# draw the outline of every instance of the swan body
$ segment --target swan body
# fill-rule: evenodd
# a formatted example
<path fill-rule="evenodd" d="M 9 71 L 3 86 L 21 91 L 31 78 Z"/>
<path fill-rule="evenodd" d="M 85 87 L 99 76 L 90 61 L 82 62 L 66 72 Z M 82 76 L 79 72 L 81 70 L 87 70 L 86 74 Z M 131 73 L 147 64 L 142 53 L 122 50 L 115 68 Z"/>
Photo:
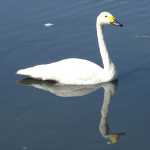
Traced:
<path fill-rule="evenodd" d="M 80 85 L 87 84 L 95 84 L 103 82 L 106 82 L 112 78 L 113 78 L 114 73 L 113 64 L 112 65 L 112 69 L 108 69 L 109 73 L 96 64 L 87 60 L 76 58 L 67 58 L 69 59 L 65 59 L 49 64 L 39 65 L 25 69 L 22 69 L 17 72 L 17 74 L 28 76 L 32 78 L 34 78 L 44 80 L 54 80 L 60 83 L 67 84 L 82 84 Z M 69 75 L 68 73 L 69 71 Z"/>
<path fill-rule="evenodd" d="M 103 68 L 96 64 L 92 62 L 85 59 L 75 58 L 71 58 L 65 59 L 55 62 L 48 64 L 39 65 L 23 69 L 18 70 L 16 74 L 22 75 L 36 79 L 45 80 L 52 80 L 62 84 L 82 85 L 93 84 L 98 84 L 104 82 L 108 82 L 113 80 L 117 78 L 117 74 L 115 65 L 113 63 L 110 58 L 104 39 L 103 34 L 103 26 L 106 24 L 110 24 L 118 26 L 122 26 L 111 13 L 107 12 L 102 12 L 97 18 L 97 22 L 96 22 L 98 41 L 101 55 L 103 63 L 104 68 Z"/>

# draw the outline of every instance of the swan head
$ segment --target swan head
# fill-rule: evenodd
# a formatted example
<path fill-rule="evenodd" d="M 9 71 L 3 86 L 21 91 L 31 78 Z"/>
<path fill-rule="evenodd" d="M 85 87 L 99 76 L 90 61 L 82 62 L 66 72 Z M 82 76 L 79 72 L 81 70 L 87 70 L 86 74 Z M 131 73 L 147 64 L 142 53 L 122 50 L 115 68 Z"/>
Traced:
<path fill-rule="evenodd" d="M 124 25 L 120 23 L 115 16 L 114 16 L 109 12 L 103 11 L 105 12 L 101 12 L 98 16 L 97 19 L 97 23 L 100 25 L 110 24 L 111 25 L 118 26 L 122 27 Z"/>

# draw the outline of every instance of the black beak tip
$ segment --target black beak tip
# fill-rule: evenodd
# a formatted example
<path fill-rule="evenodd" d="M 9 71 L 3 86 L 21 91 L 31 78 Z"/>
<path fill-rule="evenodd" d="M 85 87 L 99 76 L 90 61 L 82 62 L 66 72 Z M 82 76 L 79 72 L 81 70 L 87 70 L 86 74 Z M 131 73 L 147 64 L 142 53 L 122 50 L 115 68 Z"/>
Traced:
<path fill-rule="evenodd" d="M 125 25 L 121 24 L 118 26 L 122 27 Z"/>

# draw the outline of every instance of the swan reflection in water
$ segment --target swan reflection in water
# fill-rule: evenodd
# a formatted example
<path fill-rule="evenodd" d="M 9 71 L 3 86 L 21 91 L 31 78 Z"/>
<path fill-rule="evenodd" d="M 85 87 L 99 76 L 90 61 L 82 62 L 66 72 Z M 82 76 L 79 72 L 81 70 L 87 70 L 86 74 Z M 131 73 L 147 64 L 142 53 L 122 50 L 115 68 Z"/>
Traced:
<path fill-rule="evenodd" d="M 101 117 L 99 125 L 99 130 L 103 138 L 106 139 L 107 144 L 113 144 L 118 143 L 119 140 L 121 136 L 125 134 L 124 132 L 112 132 L 109 127 L 108 121 L 108 117 L 109 109 L 111 98 L 115 95 L 117 87 L 117 81 L 115 82 L 110 82 L 97 85 L 64 85 L 56 84 L 50 81 L 45 81 L 37 80 L 29 78 L 26 78 L 19 81 L 18 82 L 18 83 L 36 88 L 53 93 L 54 95 L 62 97 L 68 97 L 83 96 L 93 92 L 100 88 L 103 88 L 104 90 L 104 96 L 103 103 L 101 109 Z"/>
<path fill-rule="evenodd" d="M 122 135 L 125 135 L 125 132 L 115 132 L 111 131 L 110 127 L 109 129 L 108 118 L 109 109 L 111 98 L 116 94 L 117 86 L 117 82 L 110 82 L 108 83 L 102 84 L 101 87 L 103 87 L 104 91 L 104 96 L 103 103 L 101 109 L 101 117 L 99 126 L 99 130 L 102 136 L 106 139 L 108 145 L 109 144 L 114 144 L 118 143 L 119 140 Z"/>

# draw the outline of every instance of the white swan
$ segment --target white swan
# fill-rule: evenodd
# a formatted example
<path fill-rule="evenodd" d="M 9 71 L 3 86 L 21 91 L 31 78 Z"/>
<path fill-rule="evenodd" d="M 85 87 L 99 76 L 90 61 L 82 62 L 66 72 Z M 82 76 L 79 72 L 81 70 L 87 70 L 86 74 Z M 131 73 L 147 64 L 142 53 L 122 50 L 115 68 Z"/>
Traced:
<path fill-rule="evenodd" d="M 104 69 L 92 62 L 84 59 L 75 58 L 71 58 L 65 59 L 55 62 L 48 64 L 39 65 L 23 69 L 17 70 L 17 74 L 26 76 L 37 79 L 44 80 L 52 80 L 62 84 L 82 85 L 91 84 L 98 84 L 104 82 L 108 82 L 113 80 L 117 78 L 117 74 L 115 66 L 111 60 L 104 40 L 103 33 L 103 27 L 105 24 L 109 24 L 117 26 L 124 26 L 118 22 L 116 18 L 111 13 L 107 12 L 102 12 L 98 15 L 96 24 L 98 41 L 99 46 L 103 64 Z"/>

